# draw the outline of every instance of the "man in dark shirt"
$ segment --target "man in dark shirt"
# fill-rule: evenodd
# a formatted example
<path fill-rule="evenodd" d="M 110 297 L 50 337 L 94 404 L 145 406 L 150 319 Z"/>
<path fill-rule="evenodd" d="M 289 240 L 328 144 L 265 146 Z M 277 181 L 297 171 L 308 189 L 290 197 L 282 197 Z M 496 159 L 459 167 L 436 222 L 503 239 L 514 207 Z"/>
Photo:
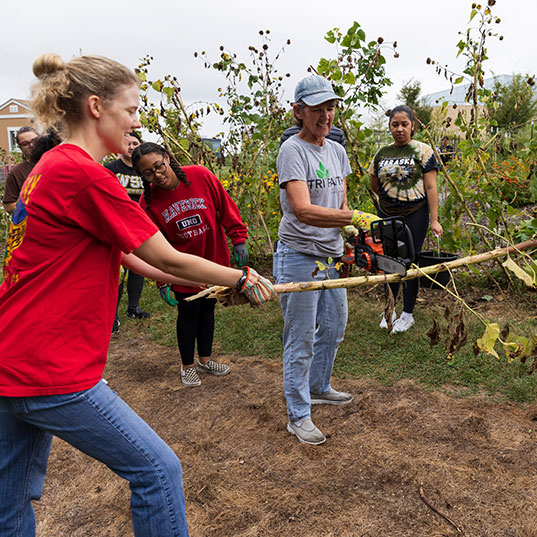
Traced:
<path fill-rule="evenodd" d="M 13 213 L 21 189 L 24 182 L 35 164 L 29 161 L 32 150 L 33 144 L 38 135 L 32 127 L 24 126 L 17 131 L 16 138 L 17 143 L 20 148 L 24 158 L 23 162 L 17 165 L 11 170 L 6 179 L 3 202 L 4 208 L 9 214 Z"/>
<path fill-rule="evenodd" d="M 131 156 L 135 148 L 141 144 L 141 140 L 139 135 L 133 131 L 128 137 L 128 148 L 127 153 L 121 155 L 121 158 L 106 164 L 105 167 L 115 173 L 122 185 L 126 188 L 127 192 L 132 200 L 138 203 L 143 191 L 143 184 L 141 179 L 132 166 Z M 139 302 L 143 287 L 144 281 L 144 277 L 129 270 L 127 280 L 127 288 L 128 300 L 127 317 L 138 319 L 147 319 L 151 315 L 139 308 Z M 118 308 L 123 292 L 124 284 L 126 273 L 125 271 L 119 286 L 118 297 Z M 116 309 L 116 314 L 112 330 L 113 333 L 118 333 L 120 324 Z"/>

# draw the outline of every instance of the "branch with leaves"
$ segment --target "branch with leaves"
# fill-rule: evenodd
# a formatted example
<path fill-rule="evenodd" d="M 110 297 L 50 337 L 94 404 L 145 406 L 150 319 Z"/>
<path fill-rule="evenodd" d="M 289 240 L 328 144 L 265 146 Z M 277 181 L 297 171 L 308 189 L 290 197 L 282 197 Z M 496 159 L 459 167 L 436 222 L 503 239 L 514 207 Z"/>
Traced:
<path fill-rule="evenodd" d="M 421 277 L 432 277 L 438 273 L 481 263 L 507 256 L 504 266 L 511 271 L 530 289 L 537 289 L 537 268 L 534 263 L 527 262 L 523 265 L 517 263 L 509 256 L 537 248 L 537 238 L 511 246 L 476 255 L 464 257 L 456 260 L 425 267 L 412 266 L 403 277 L 398 274 L 371 274 L 355 277 L 303 282 L 293 282 L 274 285 L 277 294 L 296 292 L 305 292 L 341 288 L 352 288 L 405 281 Z M 460 310 L 454 314 L 448 306 L 445 311 L 445 317 L 448 322 L 446 345 L 448 363 L 452 363 L 456 352 L 466 343 L 468 334 L 465 322 L 465 309 L 473 313 L 484 326 L 485 330 L 482 336 L 474 341 L 474 352 L 484 352 L 492 355 L 499 359 L 499 355 L 494 349 L 496 342 L 501 344 L 509 363 L 517 357 L 523 361 L 537 353 L 537 336 L 532 333 L 526 336 L 520 336 L 510 332 L 508 327 L 501 331 L 497 323 L 490 322 L 468 305 L 458 294 L 456 288 L 453 292 L 447 287 L 437 284 L 461 303 Z M 214 298 L 223 303 L 229 303 L 228 297 L 235 292 L 232 288 L 213 286 L 185 300 L 189 301 L 206 296 Z M 441 338 L 441 330 L 439 322 L 434 318 L 432 327 L 427 334 L 431 341 L 431 346 L 438 344 Z M 313 272 L 328 271 L 332 266 L 330 261 L 327 266 L 318 262 Z M 385 312 L 386 319 L 391 319 L 394 304 L 393 296 Z M 532 369 L 537 368 L 537 358 Z"/>

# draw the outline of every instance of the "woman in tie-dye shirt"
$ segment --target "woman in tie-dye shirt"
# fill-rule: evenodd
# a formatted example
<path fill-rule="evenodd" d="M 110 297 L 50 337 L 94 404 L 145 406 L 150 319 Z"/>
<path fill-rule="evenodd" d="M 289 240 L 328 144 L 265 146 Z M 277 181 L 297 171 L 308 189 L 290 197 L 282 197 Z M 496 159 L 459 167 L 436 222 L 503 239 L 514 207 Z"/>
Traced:
<path fill-rule="evenodd" d="M 395 143 L 382 147 L 376 154 L 369 168 L 372 190 L 379 196 L 379 208 L 378 215 L 383 218 L 394 216 L 404 216 L 406 223 L 411 231 L 416 253 L 421 250 L 428 228 L 437 236 L 442 236 L 443 230 L 438 220 L 438 197 L 436 181 L 438 163 L 432 148 L 426 144 L 412 139 L 414 131 L 414 114 L 408 106 L 397 106 L 390 112 L 389 129 Z M 409 329 L 414 323 L 413 312 L 418 292 L 418 279 L 406 281 L 403 288 L 403 312 L 397 320 L 394 312 L 392 333 L 403 332 Z M 399 283 L 391 284 L 393 294 L 396 299 L 399 288 Z M 379 327 L 387 329 L 388 323 L 383 316 Z"/>

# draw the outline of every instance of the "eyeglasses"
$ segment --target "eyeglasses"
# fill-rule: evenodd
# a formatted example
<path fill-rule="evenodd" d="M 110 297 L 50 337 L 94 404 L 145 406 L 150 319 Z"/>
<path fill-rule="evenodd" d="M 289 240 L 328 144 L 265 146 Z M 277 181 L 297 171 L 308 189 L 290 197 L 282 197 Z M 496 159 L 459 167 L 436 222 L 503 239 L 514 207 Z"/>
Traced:
<path fill-rule="evenodd" d="M 29 140 L 31 141 L 24 141 L 19 143 L 18 145 L 22 148 L 28 147 L 34 144 L 34 140 Z"/>
<path fill-rule="evenodd" d="M 147 170 L 143 172 L 142 171 L 142 175 L 145 179 L 150 180 L 156 174 L 162 174 L 166 169 L 167 165 L 165 160 L 163 160 L 160 164 L 156 165 L 152 170 Z"/>

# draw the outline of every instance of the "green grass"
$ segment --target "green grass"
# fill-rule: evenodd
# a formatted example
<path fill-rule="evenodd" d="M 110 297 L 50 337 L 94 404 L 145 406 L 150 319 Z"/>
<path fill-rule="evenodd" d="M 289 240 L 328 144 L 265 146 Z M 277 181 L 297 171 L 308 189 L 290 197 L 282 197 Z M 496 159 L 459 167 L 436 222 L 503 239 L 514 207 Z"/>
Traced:
<path fill-rule="evenodd" d="M 468 343 L 456 354 L 453 364 L 448 364 L 444 345 L 446 324 L 443 318 L 443 310 L 438 306 L 418 304 L 415 313 L 416 324 L 410 331 L 392 337 L 378 327 L 382 305 L 376 294 L 352 289 L 349 293 L 349 320 L 344 341 L 340 347 L 334 368 L 334 375 L 351 378 L 368 378 L 388 386 L 402 379 L 413 379 L 426 389 L 439 390 L 459 396 L 484 392 L 496 398 L 522 402 L 534 401 L 537 395 L 537 374 L 528 375 L 529 364 L 522 364 L 518 361 L 508 364 L 504 357 L 499 361 L 492 356 L 481 354 L 474 356 L 471 343 L 483 333 L 482 325 L 471 315 L 467 315 L 469 330 Z M 247 306 L 227 308 L 216 306 L 215 348 L 222 353 L 243 356 L 252 356 L 270 359 L 281 359 L 283 321 L 278 301 L 256 310 Z M 175 309 L 162 302 L 155 287 L 146 283 L 141 306 L 154 314 L 152 320 L 143 323 L 144 328 L 155 342 L 175 347 Z M 443 324 L 444 336 L 439 344 L 431 348 L 426 333 L 431 326 L 433 316 Z M 517 322 L 510 320 L 511 330 L 528 335 L 531 327 L 535 333 L 535 322 L 530 320 Z M 420 296 L 426 297 L 435 292 L 422 290 Z M 120 311 L 124 316 L 124 305 Z"/>

